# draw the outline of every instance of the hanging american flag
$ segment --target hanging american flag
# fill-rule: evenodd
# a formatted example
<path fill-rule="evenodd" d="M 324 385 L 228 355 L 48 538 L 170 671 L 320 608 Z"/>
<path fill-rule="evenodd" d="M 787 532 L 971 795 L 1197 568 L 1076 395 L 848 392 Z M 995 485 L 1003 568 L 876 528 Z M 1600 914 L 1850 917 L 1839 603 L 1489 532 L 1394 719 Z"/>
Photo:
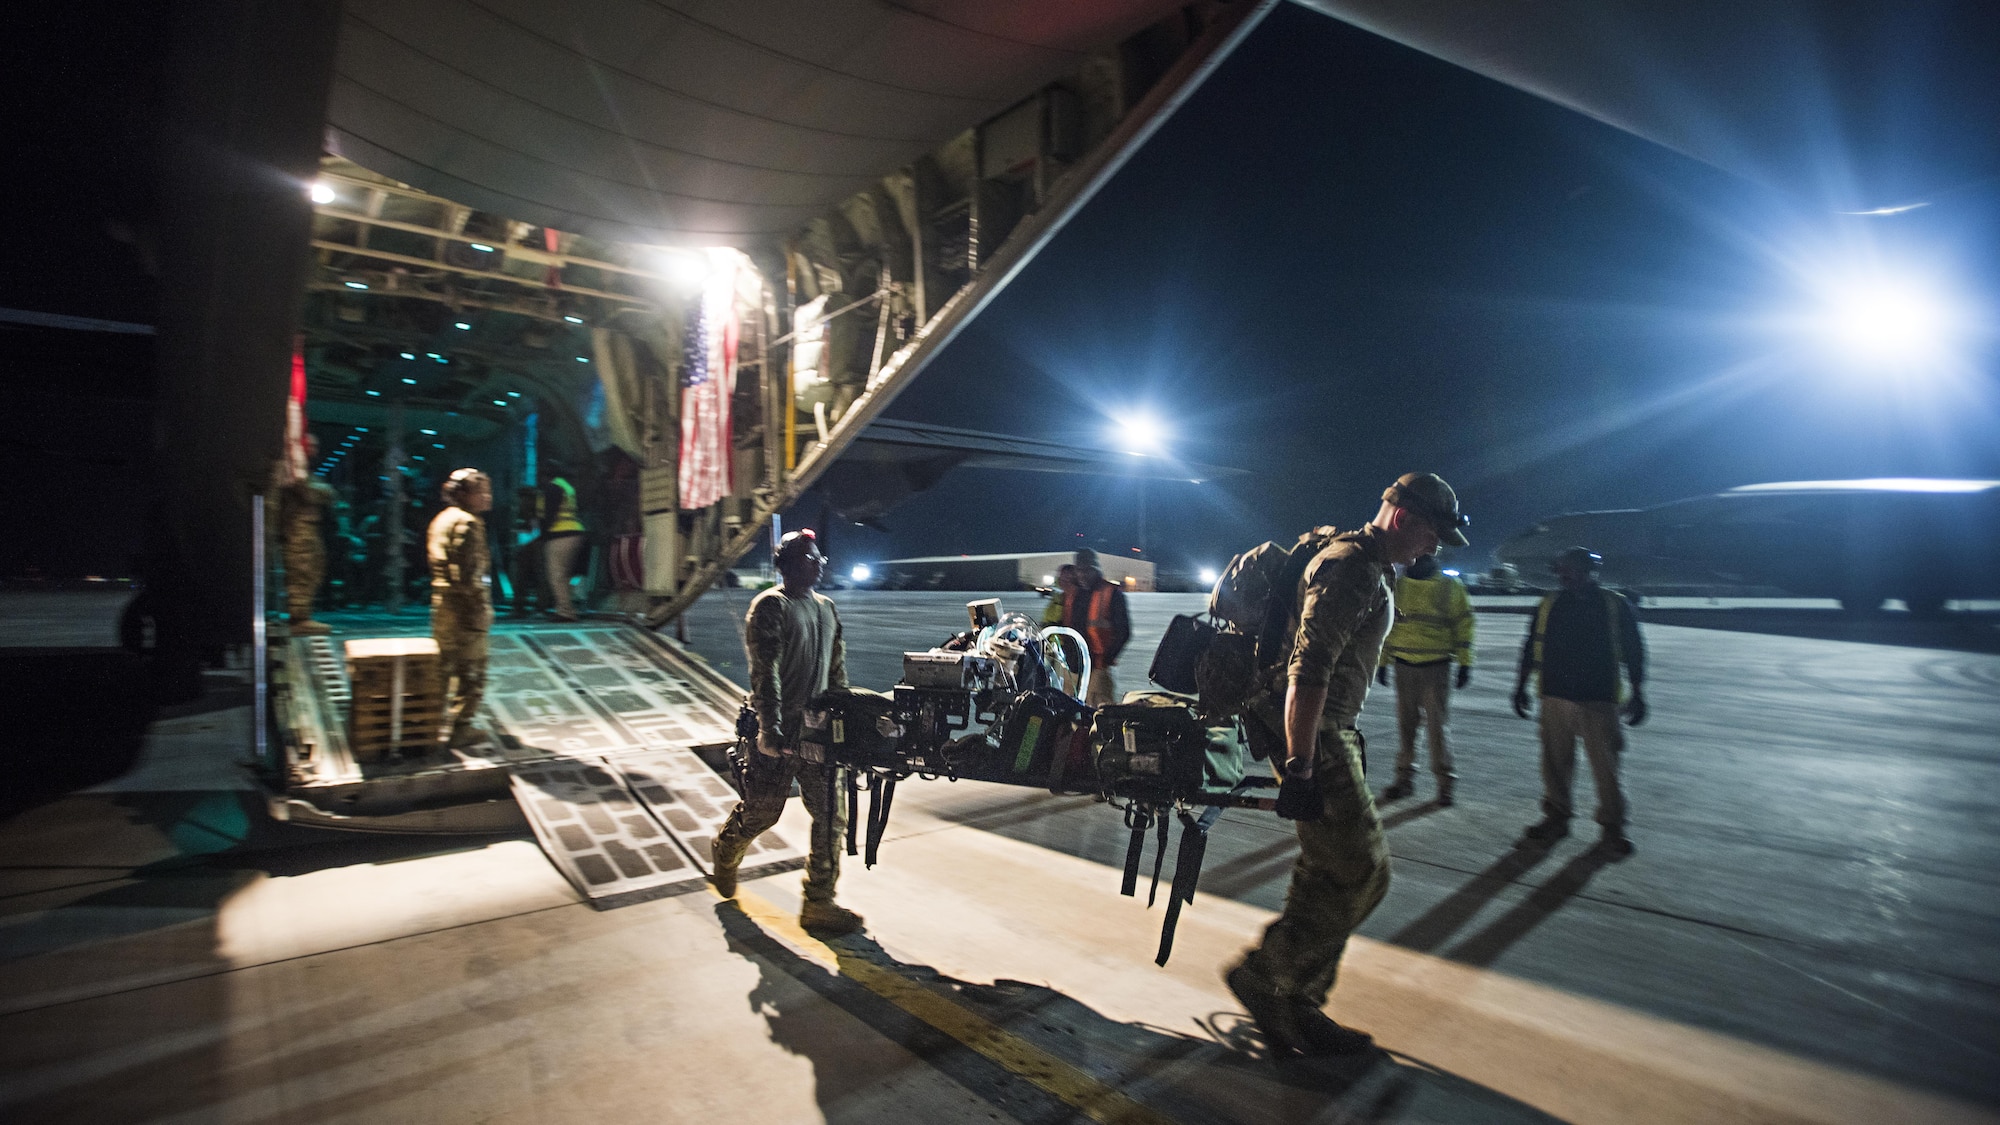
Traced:
<path fill-rule="evenodd" d="M 731 493 L 733 482 L 731 407 L 740 326 L 735 313 L 735 271 L 732 267 L 718 270 L 690 315 L 684 338 L 681 381 L 681 433 L 679 471 L 680 508 L 687 509 L 705 508 Z"/>
<path fill-rule="evenodd" d="M 290 388 L 287 401 L 282 483 L 289 484 L 304 480 L 313 468 L 308 462 L 305 444 L 306 418 L 307 374 L 302 341 L 296 341 L 292 359 Z"/>

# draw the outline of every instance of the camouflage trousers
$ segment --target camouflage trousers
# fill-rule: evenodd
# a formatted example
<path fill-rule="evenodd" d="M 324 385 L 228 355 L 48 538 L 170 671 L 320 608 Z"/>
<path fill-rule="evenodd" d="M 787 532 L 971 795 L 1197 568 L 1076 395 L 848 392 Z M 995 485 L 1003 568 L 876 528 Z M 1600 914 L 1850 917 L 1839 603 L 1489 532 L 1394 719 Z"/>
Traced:
<path fill-rule="evenodd" d="M 1320 778 L 1325 812 L 1320 820 L 1295 824 L 1301 848 L 1282 913 L 1266 930 L 1259 946 L 1246 954 L 1241 966 L 1270 994 L 1318 1008 L 1324 1006 L 1350 935 L 1381 901 L 1388 888 L 1390 873 L 1383 829 L 1363 777 L 1362 744 L 1359 733 L 1351 729 L 1321 731 L 1314 773 Z"/>
<path fill-rule="evenodd" d="M 805 872 L 804 897 L 807 902 L 833 902 L 848 812 L 844 787 L 838 784 L 837 770 L 790 756 L 775 757 L 752 750 L 745 768 L 744 794 L 715 840 L 715 862 L 731 866 L 741 862 L 759 836 L 779 821 L 795 778 L 811 820 L 809 851 Z"/>
<path fill-rule="evenodd" d="M 327 563 L 324 545 L 315 526 L 308 534 L 286 534 L 283 544 L 286 600 L 290 619 L 296 623 L 312 619 L 315 598 L 325 578 Z"/>
<path fill-rule="evenodd" d="M 446 715 L 445 728 L 449 737 L 455 740 L 470 737 L 474 730 L 472 723 L 482 703 L 487 674 L 490 609 L 475 613 L 456 608 L 448 602 L 434 600 L 432 607 L 432 633 L 439 650 L 439 670 L 441 686 L 450 692 L 451 703 Z"/>

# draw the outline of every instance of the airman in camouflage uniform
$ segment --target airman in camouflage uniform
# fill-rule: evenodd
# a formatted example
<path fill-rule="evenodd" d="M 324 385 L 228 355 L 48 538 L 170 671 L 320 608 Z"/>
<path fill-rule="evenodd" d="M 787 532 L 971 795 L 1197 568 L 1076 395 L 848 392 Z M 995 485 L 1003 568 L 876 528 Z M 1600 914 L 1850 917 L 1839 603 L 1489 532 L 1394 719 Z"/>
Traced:
<path fill-rule="evenodd" d="M 775 559 L 784 581 L 753 598 L 746 619 L 745 647 L 759 731 L 756 748 L 745 765 L 743 797 L 712 844 L 712 880 L 723 897 L 734 897 L 739 866 L 755 838 L 778 822 L 795 778 L 812 822 L 800 922 L 805 929 L 826 933 L 853 933 L 863 928 L 862 917 L 834 903 L 847 810 L 844 789 L 831 783 L 834 768 L 795 757 L 809 700 L 826 690 L 847 687 L 843 635 L 834 602 L 814 590 L 826 564 L 813 532 L 805 529 L 783 537 Z"/>
<path fill-rule="evenodd" d="M 318 592 L 326 577 L 327 559 L 322 533 L 322 516 L 334 498 L 333 489 L 323 481 L 309 476 L 284 486 L 280 494 L 280 519 L 287 605 L 291 630 L 295 635 L 323 635 L 332 631 L 328 625 L 313 619 L 313 607 Z"/>
<path fill-rule="evenodd" d="M 479 517 L 492 507 L 491 479 L 477 469 L 463 468 L 452 472 L 442 491 L 448 506 L 431 521 L 427 534 L 427 554 L 431 576 L 431 622 L 440 657 L 440 677 L 454 697 L 447 721 L 449 745 L 462 746 L 477 741 L 480 735 L 473 723 L 483 698 L 493 612 L 489 580 L 490 552 L 484 520 Z"/>
<path fill-rule="evenodd" d="M 1258 1024 L 1274 1054 L 1344 1055 L 1367 1049 L 1372 1041 L 1366 1033 L 1339 1025 L 1322 1011 L 1349 936 L 1383 899 L 1390 879 L 1383 829 L 1364 779 L 1364 746 L 1355 725 L 1392 618 L 1391 567 L 1434 552 L 1441 542 L 1465 543 L 1455 496 L 1447 484 L 1432 474 L 1407 474 L 1385 492 L 1379 513 L 1367 527 L 1335 537 L 1309 564 L 1301 580 L 1290 644 L 1282 712 L 1274 696 L 1254 706 L 1250 718 L 1282 733 L 1286 754 L 1278 813 L 1297 822 L 1300 852 L 1282 914 L 1267 928 L 1261 944 L 1226 974 L 1226 982 Z"/>

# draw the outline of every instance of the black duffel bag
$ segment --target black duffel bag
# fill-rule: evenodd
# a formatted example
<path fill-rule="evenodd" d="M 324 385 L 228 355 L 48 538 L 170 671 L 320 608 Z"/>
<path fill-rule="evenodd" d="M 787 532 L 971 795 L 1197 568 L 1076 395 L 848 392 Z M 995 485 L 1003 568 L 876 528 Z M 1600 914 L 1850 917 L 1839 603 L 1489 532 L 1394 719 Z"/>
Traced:
<path fill-rule="evenodd" d="M 1218 632 L 1216 625 L 1206 616 L 1185 614 L 1173 617 L 1157 650 L 1148 672 L 1149 679 L 1167 690 L 1192 695 L 1198 690 L 1196 671 L 1198 663 Z"/>
<path fill-rule="evenodd" d="M 1071 772 L 1070 751 L 1080 729 L 1088 730 L 1092 709 L 1057 688 L 1045 687 L 1020 693 L 1008 706 L 995 738 L 972 740 L 969 752 L 953 758 L 954 773 L 960 778 L 1060 789 L 1065 774 Z M 1089 779 L 1075 776 L 1071 783 L 1082 783 L 1089 792 Z"/>
<path fill-rule="evenodd" d="M 897 750 L 902 732 L 895 718 L 895 701 L 891 695 L 859 688 L 832 689 L 813 698 L 805 710 L 799 755 L 810 760 L 860 767 L 879 766 L 892 767 L 898 764 Z"/>

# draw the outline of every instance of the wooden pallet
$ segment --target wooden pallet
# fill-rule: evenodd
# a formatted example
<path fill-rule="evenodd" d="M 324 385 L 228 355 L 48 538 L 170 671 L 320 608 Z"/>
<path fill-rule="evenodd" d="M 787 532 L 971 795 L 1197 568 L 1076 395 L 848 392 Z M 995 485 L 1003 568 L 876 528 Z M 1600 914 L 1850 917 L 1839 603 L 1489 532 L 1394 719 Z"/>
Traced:
<path fill-rule="evenodd" d="M 435 747 L 442 731 L 444 691 L 435 641 L 428 637 L 359 639 L 345 643 L 351 697 L 348 719 L 349 750 L 357 761 L 370 761 L 401 751 L 427 752 Z"/>

